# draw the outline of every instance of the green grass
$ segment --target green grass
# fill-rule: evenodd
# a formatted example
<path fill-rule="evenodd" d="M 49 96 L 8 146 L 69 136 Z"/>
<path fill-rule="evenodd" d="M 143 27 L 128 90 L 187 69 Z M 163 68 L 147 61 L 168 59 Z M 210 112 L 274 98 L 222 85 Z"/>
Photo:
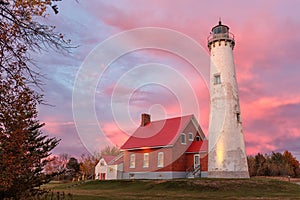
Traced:
<path fill-rule="evenodd" d="M 46 185 L 47 188 L 50 188 L 55 191 L 63 191 L 66 193 L 72 193 L 75 199 L 93 200 L 94 199 L 162 199 L 166 200 L 171 199 L 300 199 L 300 185 L 282 181 L 263 178 L 253 178 L 249 179 L 187 179 L 165 180 L 128 180 L 106 181 L 93 181 L 77 185 L 73 183 L 54 184 Z"/>

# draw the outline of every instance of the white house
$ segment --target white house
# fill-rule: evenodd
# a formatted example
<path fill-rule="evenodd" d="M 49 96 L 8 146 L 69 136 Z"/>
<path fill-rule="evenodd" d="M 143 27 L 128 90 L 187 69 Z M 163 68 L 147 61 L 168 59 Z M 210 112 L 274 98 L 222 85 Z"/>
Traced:
<path fill-rule="evenodd" d="M 117 156 L 102 156 L 102 157 L 99 161 L 95 167 L 95 179 L 101 180 L 105 180 L 122 179 L 123 171 L 123 154 L 121 154 Z"/>

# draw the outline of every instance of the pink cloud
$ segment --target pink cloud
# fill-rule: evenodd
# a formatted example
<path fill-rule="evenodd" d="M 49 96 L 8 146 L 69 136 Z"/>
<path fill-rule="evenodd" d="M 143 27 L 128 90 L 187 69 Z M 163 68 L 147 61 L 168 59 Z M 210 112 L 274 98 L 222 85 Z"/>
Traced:
<path fill-rule="evenodd" d="M 300 32 L 298 8 L 300 4 L 296 1 L 287 2 L 277 1 L 239 1 L 219 2 L 212 1 L 208 2 L 192 1 L 136 1 L 133 5 L 132 1 L 104 2 L 95 1 L 82 5 L 85 9 L 85 14 L 83 24 L 88 23 L 89 30 L 81 33 L 82 46 L 90 45 L 94 42 L 99 42 L 111 33 L 146 26 L 151 26 L 175 29 L 188 35 L 196 40 L 208 51 L 206 47 L 207 40 L 211 27 L 217 24 L 218 18 L 222 17 L 223 23 L 230 26 L 230 30 L 235 34 L 236 44 L 234 52 L 237 76 L 239 87 L 244 129 L 248 153 L 263 152 L 293 148 L 294 152 L 300 151 L 296 144 L 299 140 L 300 128 L 297 121 L 300 101 L 299 76 L 300 70 L 299 53 L 300 35 L 296 33 Z M 167 114 L 172 115 L 180 112 L 179 104 L 172 95 L 164 95 L 150 90 L 146 92 L 138 92 L 131 97 L 130 115 L 138 122 L 140 112 L 147 110 L 155 103 L 161 104 Z M 198 78 L 193 79 L 193 73 L 185 67 L 178 67 L 185 76 L 195 80 L 191 83 L 197 92 L 197 96 L 201 112 L 199 118 L 201 125 L 207 134 L 209 110 L 208 100 L 209 94 L 202 81 L 195 81 Z M 125 140 L 126 136 L 114 122 L 111 116 L 105 112 L 101 113 L 101 118 L 107 120 L 102 127 L 110 140 L 119 145 Z M 59 120 L 54 118 L 45 119 L 46 124 L 45 128 L 49 133 L 58 134 L 65 130 L 66 126 L 72 126 L 71 122 L 63 117 Z M 112 94 L 119 75 L 112 73 L 108 77 L 104 94 L 108 96 Z M 159 52 L 149 52 L 144 55 L 158 56 L 165 55 Z M 121 95 L 128 93 L 128 87 L 120 88 Z M 97 25 L 89 23 L 90 19 L 101 24 L 101 28 Z M 80 51 L 83 55 L 88 53 L 89 48 Z M 101 99 L 101 103 L 106 105 L 106 100 Z M 132 63 L 133 58 L 125 60 Z M 179 63 L 178 60 L 172 58 L 174 62 Z M 217 7 L 224 9 L 212 9 Z M 59 109 L 64 110 L 61 106 Z"/>

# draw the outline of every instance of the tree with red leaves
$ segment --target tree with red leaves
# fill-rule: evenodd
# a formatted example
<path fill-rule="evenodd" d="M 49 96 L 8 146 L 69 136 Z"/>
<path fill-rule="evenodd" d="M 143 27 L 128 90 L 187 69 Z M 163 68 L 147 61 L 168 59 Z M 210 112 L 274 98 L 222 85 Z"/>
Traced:
<path fill-rule="evenodd" d="M 62 0 L 0 0 L 0 199 L 6 198 L 21 199 L 29 199 L 37 192 L 40 185 L 47 183 L 54 174 L 44 174 L 43 170 L 48 161 L 47 157 L 51 154 L 51 150 L 57 146 L 59 141 L 58 139 L 49 137 L 43 134 L 40 129 L 45 125 L 40 123 L 37 117 L 37 105 L 41 103 L 43 99 L 42 95 L 32 89 L 32 85 L 40 86 L 41 82 L 41 74 L 38 72 L 37 67 L 30 56 L 31 52 L 39 52 L 51 48 L 55 50 L 61 50 L 65 51 L 69 46 L 69 41 L 65 40 L 63 35 L 55 32 L 55 27 L 42 23 L 44 18 L 49 16 L 48 10 L 52 10 L 56 15 L 58 12 L 56 2 Z"/>

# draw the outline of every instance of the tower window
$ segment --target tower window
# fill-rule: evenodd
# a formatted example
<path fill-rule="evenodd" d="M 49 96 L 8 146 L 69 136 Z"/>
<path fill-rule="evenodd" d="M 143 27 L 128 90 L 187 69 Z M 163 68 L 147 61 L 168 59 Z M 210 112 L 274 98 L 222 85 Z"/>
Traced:
<path fill-rule="evenodd" d="M 220 74 L 215 74 L 214 77 L 214 84 L 221 84 L 221 78 Z"/>
<path fill-rule="evenodd" d="M 237 121 L 238 122 L 240 123 L 241 122 L 241 118 L 240 113 L 236 113 Z"/>

